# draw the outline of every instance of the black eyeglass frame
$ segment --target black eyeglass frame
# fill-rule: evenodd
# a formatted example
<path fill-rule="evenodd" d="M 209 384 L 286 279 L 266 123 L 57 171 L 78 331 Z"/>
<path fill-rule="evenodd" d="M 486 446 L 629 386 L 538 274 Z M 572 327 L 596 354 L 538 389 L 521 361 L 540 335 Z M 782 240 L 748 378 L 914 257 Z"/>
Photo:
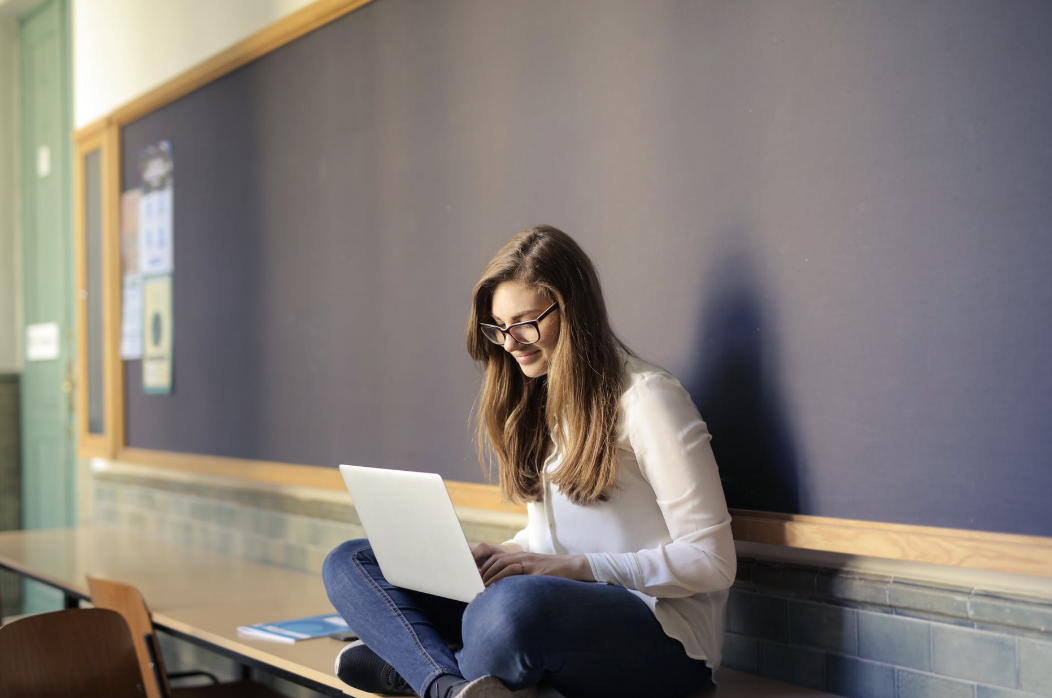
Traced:
<path fill-rule="evenodd" d="M 509 334 L 518 344 L 529 345 L 540 341 L 541 335 L 539 323 L 555 309 L 558 307 L 558 303 L 553 303 L 536 318 L 532 320 L 514 323 L 505 327 L 501 327 L 497 325 L 485 323 L 479 323 L 480 329 L 484 337 L 493 344 L 503 346 Z M 533 326 L 537 334 L 537 339 L 527 342 L 521 340 L 511 333 L 511 329 L 523 326 Z M 486 328 L 490 328 L 499 334 L 501 341 L 496 341 L 486 334 Z"/>

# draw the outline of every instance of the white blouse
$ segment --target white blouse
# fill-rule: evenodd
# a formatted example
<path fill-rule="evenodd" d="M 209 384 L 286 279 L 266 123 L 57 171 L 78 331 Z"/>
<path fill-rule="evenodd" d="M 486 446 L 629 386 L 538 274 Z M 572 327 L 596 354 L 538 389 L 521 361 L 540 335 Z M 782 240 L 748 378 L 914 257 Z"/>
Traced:
<path fill-rule="evenodd" d="M 672 375 L 633 356 L 625 356 L 625 391 L 620 402 L 618 446 L 618 486 L 607 501 L 589 505 L 574 504 L 545 478 L 544 501 L 527 503 L 528 524 L 511 540 L 528 552 L 552 554 L 586 554 L 595 580 L 627 588 L 648 604 L 667 635 L 680 641 L 691 658 L 703 659 L 714 672 L 721 661 L 726 600 L 736 572 L 736 556 L 728 512 L 716 462 L 710 446 L 711 437 L 687 391 Z M 546 473 L 558 470 L 562 456 L 555 448 L 543 466 Z"/>

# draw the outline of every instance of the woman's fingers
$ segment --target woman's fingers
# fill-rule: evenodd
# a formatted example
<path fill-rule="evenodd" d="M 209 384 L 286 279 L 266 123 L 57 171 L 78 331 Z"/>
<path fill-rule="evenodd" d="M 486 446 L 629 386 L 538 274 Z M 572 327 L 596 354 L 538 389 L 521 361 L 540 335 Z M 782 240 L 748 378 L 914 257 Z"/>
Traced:
<path fill-rule="evenodd" d="M 470 546 L 474 560 L 477 566 L 481 567 L 489 559 L 495 554 L 502 552 L 501 548 L 488 543 L 481 542 L 471 544 Z"/>
<path fill-rule="evenodd" d="M 488 573 L 495 564 L 511 555 L 515 555 L 514 553 L 496 552 L 492 555 L 491 555 L 479 569 L 485 582 Z"/>
<path fill-rule="evenodd" d="M 525 562 L 520 555 L 510 554 L 501 557 L 501 558 L 492 562 L 483 573 L 483 582 L 488 586 L 502 579 L 516 575 L 529 574 Z"/>
<path fill-rule="evenodd" d="M 503 555 L 495 555 L 488 560 L 481 571 L 483 583 L 487 585 L 499 580 L 516 575 L 528 575 L 529 571 L 526 565 L 526 555 L 519 553 L 507 553 Z"/>

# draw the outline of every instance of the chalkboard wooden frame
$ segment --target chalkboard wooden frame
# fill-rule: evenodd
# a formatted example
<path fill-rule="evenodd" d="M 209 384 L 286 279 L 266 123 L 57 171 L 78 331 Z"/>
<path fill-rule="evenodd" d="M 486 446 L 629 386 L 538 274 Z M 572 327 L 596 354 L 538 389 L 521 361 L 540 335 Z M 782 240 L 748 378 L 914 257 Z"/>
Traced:
<path fill-rule="evenodd" d="M 761 512 L 734 510 L 735 539 L 815 550 L 1012 572 L 1052 578 L 1052 538 Z M 115 111 L 102 126 L 108 136 L 102 142 L 107 162 L 120 163 L 120 131 L 124 126 L 295 39 L 366 4 L 372 0 L 319 0 Z M 123 431 L 125 414 L 123 376 L 120 359 L 110 352 L 106 370 L 113 379 L 113 389 L 106 394 L 114 416 L 111 432 L 118 460 L 190 472 L 236 478 L 270 484 L 308 486 L 337 490 L 343 487 L 335 470 L 308 466 L 163 452 L 127 447 Z M 502 510 L 497 488 L 482 484 L 449 482 L 450 493 L 458 506 Z M 115 211 L 119 189 L 119 167 L 107 168 L 107 210 Z M 119 299 L 106 304 L 111 343 L 116 342 L 119 325 Z M 111 243 L 119 237 L 117 217 L 111 214 L 105 223 Z M 101 127 L 97 123 L 77 132 L 78 139 Z M 510 509 L 521 514 L 521 506 Z"/>
<path fill-rule="evenodd" d="M 117 132 L 111 127 L 107 118 L 77 131 L 74 140 L 75 155 L 74 160 L 75 269 L 77 345 L 76 349 L 77 383 L 76 399 L 78 455 L 83 458 L 114 456 L 117 445 L 118 423 L 124 420 L 118 412 L 118 401 L 113 397 L 120 387 L 116 377 L 119 372 L 119 327 L 113 324 L 119 313 L 120 277 L 119 250 L 115 248 L 111 228 L 115 215 L 116 189 L 111 189 L 119 176 L 113 156 L 112 142 Z M 84 176 L 85 160 L 90 153 L 98 153 L 101 161 L 101 216 L 102 234 L 101 269 L 93 270 L 88 269 L 87 240 L 87 187 Z M 101 299 L 103 335 L 102 360 L 102 385 L 91 385 L 88 362 L 88 332 L 89 276 L 92 272 L 101 274 Z M 100 434 L 89 429 L 89 401 L 92 391 L 102 391 L 104 426 Z"/>

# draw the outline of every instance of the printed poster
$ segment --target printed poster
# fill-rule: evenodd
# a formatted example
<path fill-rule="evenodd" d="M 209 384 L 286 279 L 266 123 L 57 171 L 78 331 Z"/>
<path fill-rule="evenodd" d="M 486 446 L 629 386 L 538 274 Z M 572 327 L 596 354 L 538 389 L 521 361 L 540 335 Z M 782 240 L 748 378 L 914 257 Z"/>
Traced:
<path fill-rule="evenodd" d="M 139 166 L 141 179 L 141 190 L 139 204 L 139 272 L 143 274 L 172 274 L 174 264 L 173 249 L 173 210 L 174 164 L 170 142 L 163 141 L 157 144 L 149 146 L 140 152 Z"/>
<path fill-rule="evenodd" d="M 170 394 L 172 390 L 173 356 L 173 341 L 172 282 L 171 275 L 142 276 L 143 338 L 143 386 L 145 394 Z"/>
<path fill-rule="evenodd" d="M 141 359 L 143 355 L 143 320 L 142 275 L 135 274 L 124 276 L 122 290 L 122 323 L 121 358 L 127 360 Z"/>
<path fill-rule="evenodd" d="M 123 193 L 122 198 L 120 226 L 121 231 L 122 311 L 122 335 L 120 352 L 122 360 L 142 359 L 142 342 L 143 338 L 142 279 L 139 273 L 138 248 L 140 189 L 136 188 Z"/>

